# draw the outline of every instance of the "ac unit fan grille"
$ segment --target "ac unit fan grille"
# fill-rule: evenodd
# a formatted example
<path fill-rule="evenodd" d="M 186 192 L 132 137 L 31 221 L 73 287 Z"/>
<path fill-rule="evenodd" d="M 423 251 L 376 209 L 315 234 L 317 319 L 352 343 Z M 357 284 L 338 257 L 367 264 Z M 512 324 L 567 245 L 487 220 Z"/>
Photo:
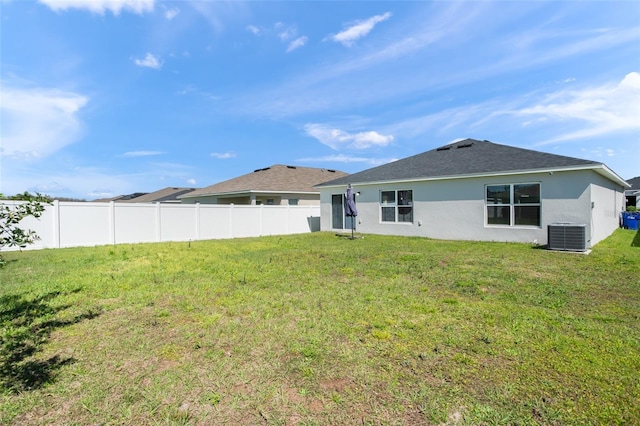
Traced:
<path fill-rule="evenodd" d="M 548 249 L 553 250 L 578 251 L 586 251 L 586 225 L 582 224 L 569 224 L 559 223 L 557 224 L 552 224 L 548 226 Z"/>

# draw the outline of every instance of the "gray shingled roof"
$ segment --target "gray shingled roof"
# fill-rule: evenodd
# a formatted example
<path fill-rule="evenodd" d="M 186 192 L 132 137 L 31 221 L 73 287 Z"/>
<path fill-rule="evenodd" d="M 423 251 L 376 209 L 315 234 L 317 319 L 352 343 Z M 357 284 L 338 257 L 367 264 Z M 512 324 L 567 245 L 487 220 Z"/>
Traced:
<path fill-rule="evenodd" d="M 320 193 L 314 186 L 337 177 L 344 177 L 348 173 L 329 169 L 281 165 L 272 165 L 272 166 L 256 170 L 250 173 L 197 190 L 184 195 L 178 198 L 189 198 L 209 195 L 231 193 L 266 192 Z"/>
<path fill-rule="evenodd" d="M 93 200 L 93 202 L 112 202 L 110 201 L 120 202 L 132 200 L 135 198 L 146 195 L 148 193 L 138 192 L 134 193 L 125 195 L 119 195 L 114 197 L 97 199 Z"/>
<path fill-rule="evenodd" d="M 168 187 L 157 191 L 138 196 L 137 197 L 125 200 L 116 200 L 118 201 L 132 203 L 162 202 L 178 201 L 178 196 L 186 194 L 195 190 L 195 188 L 173 187 Z"/>
<path fill-rule="evenodd" d="M 603 164 L 597 162 L 525 149 L 483 141 L 471 139 L 466 139 L 410 157 L 352 174 L 347 177 L 336 179 L 316 186 L 319 188 L 328 186 L 393 181 L 414 180 L 450 177 L 465 175 L 494 174 L 520 171 L 556 169 L 580 167 L 596 167 Z"/>
<path fill-rule="evenodd" d="M 639 177 L 635 177 L 626 181 L 631 185 L 631 189 L 635 190 L 639 190 L 640 188 L 640 175 Z"/>

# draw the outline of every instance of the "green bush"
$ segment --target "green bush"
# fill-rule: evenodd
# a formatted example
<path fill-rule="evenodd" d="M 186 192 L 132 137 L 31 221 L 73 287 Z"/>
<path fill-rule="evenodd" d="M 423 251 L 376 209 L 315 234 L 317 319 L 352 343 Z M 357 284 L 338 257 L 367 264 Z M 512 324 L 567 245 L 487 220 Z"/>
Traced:
<path fill-rule="evenodd" d="M 38 218 L 45 212 L 45 205 L 52 203 L 50 198 L 37 193 L 34 195 L 25 192 L 8 198 L 11 200 L 19 200 L 25 202 L 17 205 L 0 204 L 0 248 L 17 246 L 23 248 L 39 239 L 35 232 L 31 230 L 25 230 L 19 227 L 19 222 L 26 217 L 31 216 Z M 0 254 L 0 268 L 5 267 L 5 261 Z M 4 198 L 0 193 L 0 199 Z"/>

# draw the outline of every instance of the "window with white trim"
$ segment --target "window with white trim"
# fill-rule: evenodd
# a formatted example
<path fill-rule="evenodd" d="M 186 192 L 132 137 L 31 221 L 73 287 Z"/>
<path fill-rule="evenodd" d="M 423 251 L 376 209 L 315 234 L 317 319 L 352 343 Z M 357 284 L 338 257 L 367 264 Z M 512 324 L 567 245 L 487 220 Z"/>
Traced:
<path fill-rule="evenodd" d="M 541 226 L 541 220 L 540 183 L 521 183 L 516 184 L 486 185 L 485 197 L 487 212 L 487 224 L 492 225 L 515 226 Z"/>
<path fill-rule="evenodd" d="M 394 190 L 390 191 L 380 191 L 381 221 L 384 222 L 413 222 L 413 207 L 412 190 Z"/>

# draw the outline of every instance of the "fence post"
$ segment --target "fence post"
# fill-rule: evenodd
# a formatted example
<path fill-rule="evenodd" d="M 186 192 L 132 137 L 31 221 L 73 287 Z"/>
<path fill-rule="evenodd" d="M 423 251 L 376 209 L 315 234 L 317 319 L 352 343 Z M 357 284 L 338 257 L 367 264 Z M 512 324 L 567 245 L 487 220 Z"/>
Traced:
<path fill-rule="evenodd" d="M 200 203 L 196 201 L 195 208 L 195 216 L 196 214 L 195 223 L 195 231 L 196 235 L 195 236 L 195 240 L 200 240 Z"/>
<path fill-rule="evenodd" d="M 234 203 L 231 203 L 229 209 L 229 237 L 232 238 L 234 237 L 234 231 L 233 227 L 234 223 L 233 219 L 234 217 L 234 211 L 233 213 L 234 207 Z"/>
<path fill-rule="evenodd" d="M 115 212 L 115 202 L 110 200 L 109 205 L 109 234 L 110 244 L 116 245 L 116 235 Z"/>
<path fill-rule="evenodd" d="M 156 219 L 156 242 L 160 242 L 162 241 L 161 228 L 161 216 L 160 203 L 156 201 L 155 205 Z"/>
<path fill-rule="evenodd" d="M 52 213 L 53 217 L 52 221 L 54 241 L 52 245 L 56 248 L 61 248 L 60 233 L 60 200 L 54 200 L 53 203 Z"/>
<path fill-rule="evenodd" d="M 264 235 L 263 227 L 264 209 L 264 205 L 261 204 L 259 207 L 258 213 L 259 217 L 259 235 L 262 236 Z"/>

